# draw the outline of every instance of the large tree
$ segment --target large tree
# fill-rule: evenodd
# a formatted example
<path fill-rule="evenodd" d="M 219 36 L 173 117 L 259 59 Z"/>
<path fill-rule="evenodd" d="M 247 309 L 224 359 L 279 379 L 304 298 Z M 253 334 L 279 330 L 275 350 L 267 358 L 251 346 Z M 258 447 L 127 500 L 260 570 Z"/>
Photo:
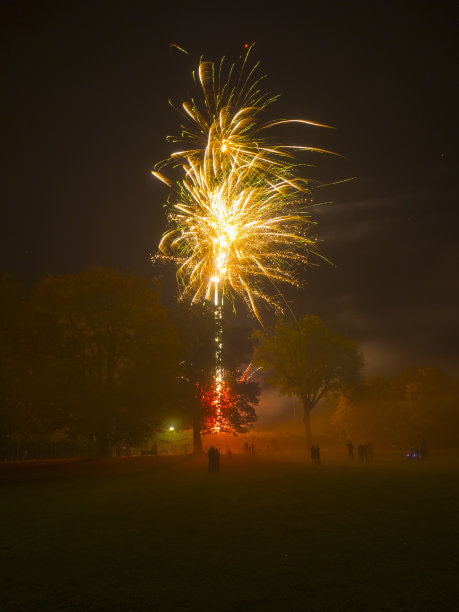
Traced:
<path fill-rule="evenodd" d="M 257 332 L 255 336 L 258 342 L 254 355 L 254 363 L 260 366 L 266 373 L 270 384 L 279 388 L 281 394 L 294 395 L 301 399 L 303 406 L 303 417 L 307 447 L 311 447 L 312 441 L 310 419 L 310 413 L 322 398 L 329 392 L 342 389 L 358 380 L 363 363 L 363 359 L 356 343 L 336 335 L 322 323 L 318 316 L 305 316 L 296 322 L 279 319 L 274 327 L 264 332 Z"/>
<path fill-rule="evenodd" d="M 212 384 L 213 377 L 215 370 L 215 347 L 216 327 L 214 311 L 206 304 L 187 304 L 179 303 L 173 311 L 172 315 L 174 323 L 181 340 L 181 350 L 179 360 L 178 395 L 177 400 L 183 412 L 183 417 L 186 424 L 191 425 L 193 433 L 193 454 L 203 454 L 203 450 L 201 434 L 203 425 L 202 402 L 202 389 Z"/>
<path fill-rule="evenodd" d="M 215 340 L 217 333 L 217 327 L 214 307 L 210 304 L 205 302 L 191 305 L 180 303 L 174 311 L 173 318 L 181 340 L 180 376 L 179 381 L 180 394 L 179 401 L 184 411 L 184 418 L 193 428 L 193 453 L 203 454 L 202 435 L 213 431 L 215 420 L 215 408 L 217 397 L 215 392 L 216 350 Z M 226 325 L 223 331 L 224 343 L 222 354 L 222 364 L 225 370 L 225 384 L 219 400 L 221 410 L 220 431 L 239 433 L 247 432 L 256 421 L 255 407 L 258 403 L 259 387 L 257 383 L 242 381 L 239 369 L 242 363 L 248 362 L 251 349 L 248 330 L 240 326 Z"/>
<path fill-rule="evenodd" d="M 131 274 L 119 274 L 107 268 L 93 268 L 75 275 L 47 276 L 35 289 L 32 300 L 35 317 L 34 334 L 35 354 L 39 356 L 34 367 L 37 401 L 41 399 L 73 433 L 94 436 L 101 454 L 108 454 L 113 446 L 140 443 L 160 422 L 162 415 L 161 411 L 170 401 L 172 391 L 176 383 L 178 355 L 178 338 L 165 310 L 161 305 L 158 291 L 145 279 Z"/>

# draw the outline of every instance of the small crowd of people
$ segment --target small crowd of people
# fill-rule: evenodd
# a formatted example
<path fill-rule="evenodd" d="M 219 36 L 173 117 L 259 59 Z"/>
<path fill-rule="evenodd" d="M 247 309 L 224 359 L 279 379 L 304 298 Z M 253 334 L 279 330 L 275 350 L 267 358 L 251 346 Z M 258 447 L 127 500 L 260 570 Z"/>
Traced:
<path fill-rule="evenodd" d="M 244 444 L 244 452 L 247 453 L 251 454 L 255 454 L 255 445 L 252 443 L 250 446 L 247 441 Z"/>
<path fill-rule="evenodd" d="M 320 466 L 321 464 L 320 449 L 319 445 L 315 446 L 312 446 L 310 452 L 312 464 Z"/>
<path fill-rule="evenodd" d="M 220 457 L 220 453 L 218 448 L 211 446 L 207 454 L 208 456 L 208 471 L 211 472 L 219 472 Z"/>
<path fill-rule="evenodd" d="M 357 447 L 358 462 L 362 463 L 373 459 L 373 446 L 371 442 L 364 444 L 361 441 Z M 347 441 L 346 445 L 348 453 L 348 458 L 350 461 L 354 461 L 354 445 L 351 441 Z"/>

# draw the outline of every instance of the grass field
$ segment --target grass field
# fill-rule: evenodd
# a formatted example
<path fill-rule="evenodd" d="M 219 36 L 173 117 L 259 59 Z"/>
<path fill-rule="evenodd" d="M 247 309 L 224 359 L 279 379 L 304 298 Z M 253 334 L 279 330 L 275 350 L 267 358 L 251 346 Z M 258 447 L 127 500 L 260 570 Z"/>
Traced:
<path fill-rule="evenodd" d="M 459 610 L 459 456 L 435 453 L 425 462 L 406 462 L 401 455 L 377 455 L 370 465 L 350 465 L 343 458 L 324 453 L 324 466 L 313 469 L 302 455 L 234 455 L 231 462 L 224 457 L 220 474 L 207 474 L 206 461 L 183 457 L 151 457 L 41 464 L 0 464 L 0 577 L 0 610 L 166 610 L 274 610 L 363 610 Z"/>

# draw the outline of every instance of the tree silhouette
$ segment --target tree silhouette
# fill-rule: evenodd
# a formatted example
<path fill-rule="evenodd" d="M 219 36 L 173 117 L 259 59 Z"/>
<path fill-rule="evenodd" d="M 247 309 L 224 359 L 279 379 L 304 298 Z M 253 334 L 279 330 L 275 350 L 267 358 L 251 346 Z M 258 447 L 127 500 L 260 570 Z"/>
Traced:
<path fill-rule="evenodd" d="M 203 454 L 202 435 L 214 431 L 216 415 L 215 408 L 216 398 L 214 378 L 216 365 L 215 354 L 215 340 L 217 329 L 214 309 L 210 303 L 188 304 L 179 303 L 175 309 L 173 317 L 181 342 L 180 377 L 180 394 L 179 401 L 193 430 L 193 453 Z M 249 430 L 256 420 L 255 407 L 258 403 L 259 387 L 257 383 L 243 382 L 237 368 L 243 362 L 247 361 L 251 348 L 248 330 L 239 326 L 226 325 L 223 331 L 224 342 L 223 363 L 225 370 L 225 382 L 220 400 L 221 416 L 219 420 L 219 431 L 241 433 Z"/>
<path fill-rule="evenodd" d="M 317 316 L 305 316 L 297 322 L 280 319 L 274 327 L 264 332 L 256 332 L 255 337 L 259 343 L 254 352 L 254 363 L 260 366 L 267 374 L 269 383 L 279 388 L 281 394 L 294 395 L 301 399 L 303 406 L 303 417 L 307 448 L 311 446 L 312 442 L 310 420 L 310 413 L 325 394 L 331 391 L 342 389 L 358 380 L 363 361 L 357 345 L 353 341 L 347 340 L 335 334 L 327 328 Z"/>
<path fill-rule="evenodd" d="M 203 414 L 202 397 L 203 389 L 211 386 L 215 369 L 215 347 L 216 325 L 214 311 L 208 304 L 204 303 L 188 305 L 180 302 L 173 311 L 172 317 L 181 342 L 180 347 L 178 387 L 178 394 L 177 401 L 181 406 L 184 413 L 185 422 L 191 425 L 193 433 L 193 454 L 203 454 L 203 450 L 201 434 L 203 426 Z"/>
<path fill-rule="evenodd" d="M 332 421 L 341 436 L 347 439 L 371 440 L 384 447 L 401 446 L 409 447 L 425 439 L 433 446 L 446 446 L 457 447 L 459 440 L 459 381 L 437 367 L 404 368 L 392 378 L 386 379 L 371 377 L 339 397 Z"/>
<path fill-rule="evenodd" d="M 75 275 L 47 276 L 35 289 L 32 300 L 35 317 L 36 354 L 41 356 L 35 368 L 35 377 L 41 396 L 69 426 L 72 433 L 95 436 L 100 454 L 108 454 L 114 445 L 139 443 L 160 423 L 161 410 L 170 400 L 171 392 L 176 382 L 176 368 L 178 352 L 178 341 L 165 309 L 161 306 L 158 291 L 146 280 L 135 275 L 121 274 L 107 268 L 93 268 Z"/>

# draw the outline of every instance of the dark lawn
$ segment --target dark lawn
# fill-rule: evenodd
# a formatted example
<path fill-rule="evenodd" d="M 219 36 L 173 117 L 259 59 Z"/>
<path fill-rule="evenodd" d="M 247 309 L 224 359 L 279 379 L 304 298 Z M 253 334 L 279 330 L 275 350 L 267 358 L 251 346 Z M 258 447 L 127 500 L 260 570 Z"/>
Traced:
<path fill-rule="evenodd" d="M 429 610 L 459 610 L 459 457 L 452 454 L 434 455 L 426 462 L 408 463 L 399 455 L 377 457 L 371 465 L 353 465 L 323 453 L 325 465 L 314 469 L 300 456 L 257 456 L 251 459 L 236 454 L 230 464 L 224 459 L 220 474 L 207 474 L 205 462 L 186 458 L 142 458 L 43 465 L 0 464 L 0 577 L 0 608 L 7 610 L 245 610 Z"/>

